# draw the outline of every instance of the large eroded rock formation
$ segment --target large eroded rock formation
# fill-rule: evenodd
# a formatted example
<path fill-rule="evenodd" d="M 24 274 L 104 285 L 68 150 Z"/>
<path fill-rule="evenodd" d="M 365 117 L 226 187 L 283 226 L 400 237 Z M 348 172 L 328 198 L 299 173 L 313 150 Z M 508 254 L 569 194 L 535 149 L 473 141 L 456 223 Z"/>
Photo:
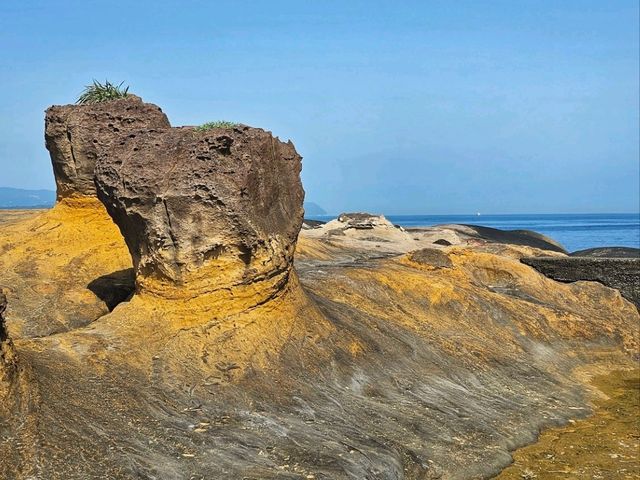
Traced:
<path fill-rule="evenodd" d="M 254 297 L 256 304 L 278 291 L 289 276 L 296 239 L 303 219 L 302 205 L 304 194 L 300 179 L 301 159 L 291 142 L 283 143 L 264 130 L 243 126 L 202 131 L 191 128 L 177 128 L 161 131 L 149 130 L 142 135 L 126 138 L 116 149 L 107 151 L 99 157 L 96 172 L 97 193 L 121 231 L 130 250 L 139 288 L 169 298 L 218 293 L 234 297 Z"/>
<path fill-rule="evenodd" d="M 95 162 L 99 151 L 104 150 L 112 142 L 132 134 L 141 129 L 161 129 L 170 127 L 168 119 L 158 106 L 144 102 L 137 96 L 131 95 L 124 98 L 96 104 L 53 106 L 46 110 L 45 125 L 45 141 L 51 157 L 57 189 L 58 200 L 71 197 L 86 196 L 95 197 L 94 174 Z"/>

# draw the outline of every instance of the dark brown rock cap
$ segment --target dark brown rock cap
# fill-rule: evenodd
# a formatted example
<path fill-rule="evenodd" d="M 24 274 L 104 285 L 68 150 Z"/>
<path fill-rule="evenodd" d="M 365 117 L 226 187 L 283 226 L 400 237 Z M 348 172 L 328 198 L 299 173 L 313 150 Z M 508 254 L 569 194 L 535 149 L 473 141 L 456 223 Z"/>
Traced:
<path fill-rule="evenodd" d="M 94 169 L 99 150 L 107 149 L 110 143 L 141 129 L 165 129 L 171 127 L 167 117 L 157 105 L 143 102 L 141 98 L 134 95 L 130 95 L 124 98 L 94 104 L 53 106 L 46 110 L 45 121 L 45 144 L 50 153 L 57 189 L 57 199 L 87 196 L 95 198 Z"/>
<path fill-rule="evenodd" d="M 96 183 L 98 196 L 120 229 L 132 255 L 138 288 L 167 297 L 191 296 L 226 290 L 232 296 L 244 295 L 261 297 L 271 294 L 285 282 L 291 268 L 296 239 L 302 223 L 304 193 L 300 179 L 301 159 L 291 142 L 284 143 L 267 131 L 246 126 L 216 128 L 203 131 L 189 127 L 147 131 L 123 139 L 99 157 L 96 169 Z M 239 287 L 244 294 L 234 292 Z"/>

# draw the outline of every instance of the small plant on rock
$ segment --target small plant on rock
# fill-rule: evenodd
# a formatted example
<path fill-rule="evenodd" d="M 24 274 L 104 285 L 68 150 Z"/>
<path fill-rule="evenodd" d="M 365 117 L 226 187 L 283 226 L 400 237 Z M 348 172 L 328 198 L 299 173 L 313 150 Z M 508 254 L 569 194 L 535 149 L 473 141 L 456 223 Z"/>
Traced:
<path fill-rule="evenodd" d="M 210 129 L 219 128 L 232 128 L 238 125 L 238 124 L 234 122 L 218 120 L 220 121 L 216 121 L 208 122 L 194 128 L 198 131 L 205 131 Z"/>
<path fill-rule="evenodd" d="M 92 84 L 87 86 L 76 101 L 77 104 L 94 104 L 116 99 L 127 97 L 129 88 L 128 86 L 123 87 L 124 81 L 117 85 L 113 84 L 107 80 L 106 80 L 104 84 L 94 79 Z"/>

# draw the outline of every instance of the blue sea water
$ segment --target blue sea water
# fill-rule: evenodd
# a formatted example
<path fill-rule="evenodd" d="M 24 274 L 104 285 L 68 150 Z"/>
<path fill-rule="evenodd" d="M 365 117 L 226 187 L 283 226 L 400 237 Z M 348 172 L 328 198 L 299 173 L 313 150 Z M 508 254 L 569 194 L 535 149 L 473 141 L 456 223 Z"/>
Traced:
<path fill-rule="evenodd" d="M 619 246 L 640 248 L 640 214 L 505 214 L 497 215 L 387 215 L 388 219 L 395 224 L 405 227 L 430 226 L 440 224 L 464 224 L 479 225 L 506 230 L 516 230 L 523 229 L 532 230 L 548 236 L 559 242 L 569 251 L 608 246 Z M 334 216 L 318 216 L 312 218 L 320 220 L 335 218 Z"/>

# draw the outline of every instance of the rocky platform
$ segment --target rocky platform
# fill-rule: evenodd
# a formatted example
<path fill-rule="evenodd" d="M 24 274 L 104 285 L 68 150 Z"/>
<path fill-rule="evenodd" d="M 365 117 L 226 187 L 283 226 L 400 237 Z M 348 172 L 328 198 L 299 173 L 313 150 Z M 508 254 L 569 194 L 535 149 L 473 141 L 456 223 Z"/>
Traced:
<path fill-rule="evenodd" d="M 44 287 L 36 275 L 14 285 L 5 316 L 8 334 L 1 345 L 11 345 L 11 361 L 2 363 L 5 372 L 0 409 L 0 479 L 90 479 L 437 479 L 490 478 L 510 463 L 513 449 L 535 440 L 539 430 L 590 414 L 589 375 L 636 366 L 639 311 L 616 290 L 595 282 L 559 283 L 519 261 L 527 255 L 564 255 L 527 246 L 479 240 L 451 228 L 418 233 L 400 230 L 382 219 L 351 218 L 302 232 L 297 245 L 295 236 L 302 220 L 298 157 L 292 146 L 254 129 L 194 133 L 189 129 L 169 129 L 121 139 L 110 157 L 98 156 L 97 190 L 118 227 L 110 224 L 120 243 L 112 245 L 100 232 L 110 218 L 103 216 L 95 236 L 79 233 L 84 222 L 77 209 L 40 229 L 66 232 L 76 221 L 78 239 L 90 246 L 73 250 L 77 273 L 53 268 L 42 278 L 63 280 L 71 292 L 80 292 L 120 262 L 135 275 L 137 291 L 88 323 L 70 324 L 53 334 L 47 326 L 48 316 L 35 311 L 22 323 L 41 335 L 22 335 L 10 306 Z M 41 269 L 54 259 L 62 265 L 72 249 L 63 236 L 50 236 L 8 255 Z M 31 219 L 11 223 L 11 231 L 0 239 L 0 248 L 12 253 L 39 222 Z M 92 301 L 71 317 L 91 318 Z M 145 166 L 136 153 L 154 162 Z"/>

